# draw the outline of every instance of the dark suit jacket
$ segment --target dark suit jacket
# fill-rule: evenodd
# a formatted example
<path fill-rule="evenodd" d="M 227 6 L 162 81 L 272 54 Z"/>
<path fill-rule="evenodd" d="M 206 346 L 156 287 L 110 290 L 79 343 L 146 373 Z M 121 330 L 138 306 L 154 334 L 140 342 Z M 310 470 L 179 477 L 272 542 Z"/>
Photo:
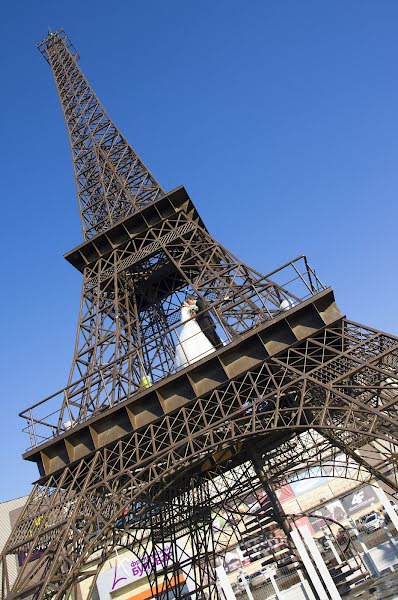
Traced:
<path fill-rule="evenodd" d="M 210 327 L 215 329 L 215 324 L 210 315 L 208 311 L 208 305 L 202 299 L 198 298 L 196 304 L 198 308 L 200 313 L 204 310 L 203 314 L 198 314 L 196 319 L 198 323 L 202 329 L 206 329 Z"/>

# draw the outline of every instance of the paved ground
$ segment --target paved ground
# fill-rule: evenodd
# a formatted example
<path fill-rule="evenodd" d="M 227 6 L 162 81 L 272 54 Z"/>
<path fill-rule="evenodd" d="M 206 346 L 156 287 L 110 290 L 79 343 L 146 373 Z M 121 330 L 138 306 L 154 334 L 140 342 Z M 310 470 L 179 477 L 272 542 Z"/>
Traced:
<path fill-rule="evenodd" d="M 376 581 L 372 580 L 354 589 L 349 595 L 344 597 L 344 600 L 398 600 L 398 572 L 394 572 Z"/>

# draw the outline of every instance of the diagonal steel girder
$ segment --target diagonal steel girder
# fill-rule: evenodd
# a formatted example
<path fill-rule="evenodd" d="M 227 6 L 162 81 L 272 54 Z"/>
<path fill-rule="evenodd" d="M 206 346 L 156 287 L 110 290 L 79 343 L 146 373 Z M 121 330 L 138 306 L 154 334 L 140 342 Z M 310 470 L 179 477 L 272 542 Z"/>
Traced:
<path fill-rule="evenodd" d="M 265 361 L 260 368 L 250 370 L 243 376 L 230 381 L 223 387 L 166 417 L 156 425 L 135 433 L 130 438 L 95 453 L 83 463 L 72 465 L 46 483 L 52 491 L 48 508 L 49 494 L 40 494 L 37 486 L 6 548 L 6 554 L 30 543 L 32 553 L 38 546 L 47 546 L 43 556 L 27 569 L 22 568 L 15 586 L 15 598 L 40 574 L 42 580 L 35 585 L 36 598 L 45 598 L 48 590 L 59 599 L 72 583 L 98 546 L 113 546 L 115 542 L 114 522 L 121 510 L 133 504 L 161 482 L 172 481 L 181 471 L 198 466 L 198 470 L 228 449 L 231 457 L 238 452 L 244 454 L 245 443 L 266 444 L 266 440 L 287 431 L 297 434 L 314 430 L 330 437 L 334 435 L 350 435 L 350 449 L 357 442 L 361 447 L 374 441 L 398 445 L 397 421 L 392 414 L 392 408 L 398 397 L 387 365 L 392 365 L 398 354 L 398 340 L 380 333 L 378 341 L 389 347 L 378 354 L 365 352 L 361 362 L 359 350 L 365 342 L 358 339 L 349 351 L 338 352 L 334 349 L 330 360 L 305 372 L 297 368 L 297 356 L 315 357 L 313 349 L 324 337 L 326 350 L 327 330 L 298 344 L 279 356 Z M 26 536 L 32 529 L 32 514 L 46 514 L 45 525 L 36 528 L 34 536 Z M 360 327 L 344 321 L 339 327 L 340 337 L 347 336 L 350 328 Z M 322 383 L 325 369 L 335 373 L 339 365 L 339 376 Z M 374 332 L 367 329 L 369 342 L 376 339 Z M 348 447 L 342 436 L 338 441 L 340 448 Z M 355 355 L 355 366 L 346 358 Z M 338 332 L 336 327 L 328 329 L 330 334 Z M 389 480 L 391 487 L 397 489 L 396 483 Z M 70 565 L 70 571 L 65 573 L 65 565 Z M 379 386 L 373 382 L 377 374 Z M 340 373 L 343 364 L 347 373 Z"/>

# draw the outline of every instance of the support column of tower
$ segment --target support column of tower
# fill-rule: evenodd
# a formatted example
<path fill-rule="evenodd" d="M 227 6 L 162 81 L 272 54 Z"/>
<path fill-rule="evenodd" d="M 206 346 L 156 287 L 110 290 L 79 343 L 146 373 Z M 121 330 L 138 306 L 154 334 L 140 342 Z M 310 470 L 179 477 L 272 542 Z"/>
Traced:
<path fill-rule="evenodd" d="M 355 451 L 347 445 L 340 441 L 340 439 L 335 435 L 323 432 L 324 437 L 330 440 L 332 444 L 338 448 L 344 453 L 348 455 L 351 459 L 375 478 L 379 482 L 380 486 L 385 492 L 390 493 L 392 491 L 397 492 L 395 482 L 392 481 L 379 470 L 370 464 L 361 454 L 359 450 Z"/>

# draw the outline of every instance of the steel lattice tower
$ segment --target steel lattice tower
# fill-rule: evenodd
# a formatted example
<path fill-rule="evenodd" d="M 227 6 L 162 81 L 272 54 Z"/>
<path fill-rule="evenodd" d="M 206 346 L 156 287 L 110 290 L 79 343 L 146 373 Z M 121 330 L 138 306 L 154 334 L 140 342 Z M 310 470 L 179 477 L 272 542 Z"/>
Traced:
<path fill-rule="evenodd" d="M 219 598 L 214 575 L 214 557 L 222 551 L 222 541 L 211 526 L 212 514 L 234 507 L 241 496 L 262 486 L 267 492 L 273 517 L 289 539 L 289 529 L 274 495 L 275 488 L 306 473 L 353 477 L 365 482 L 376 476 L 392 493 L 396 493 L 398 338 L 347 320 L 336 305 L 332 289 L 322 285 L 304 257 L 299 257 L 266 276 L 245 265 L 211 236 L 183 186 L 166 193 L 112 122 L 78 66 L 78 55 L 62 29 L 38 44 L 52 70 L 69 133 L 84 241 L 65 258 L 83 274 L 81 305 L 73 362 L 67 387 L 23 412 L 31 445 L 23 457 L 38 464 L 40 476 L 4 550 L 2 560 L 2 597 L 8 600 L 20 598 L 55 599 L 68 598 L 77 582 L 90 577 L 93 587 L 100 568 L 116 547 L 128 547 L 143 556 L 167 543 L 172 548 L 173 558 L 159 569 L 152 566 L 147 574 L 155 595 L 173 588 L 182 570 L 190 581 L 191 593 L 207 592 L 211 598 Z M 190 365 L 175 370 L 174 358 L 182 299 L 192 292 L 207 303 L 227 345 Z M 13 586 L 8 580 L 7 555 L 21 554 L 25 559 Z"/>

